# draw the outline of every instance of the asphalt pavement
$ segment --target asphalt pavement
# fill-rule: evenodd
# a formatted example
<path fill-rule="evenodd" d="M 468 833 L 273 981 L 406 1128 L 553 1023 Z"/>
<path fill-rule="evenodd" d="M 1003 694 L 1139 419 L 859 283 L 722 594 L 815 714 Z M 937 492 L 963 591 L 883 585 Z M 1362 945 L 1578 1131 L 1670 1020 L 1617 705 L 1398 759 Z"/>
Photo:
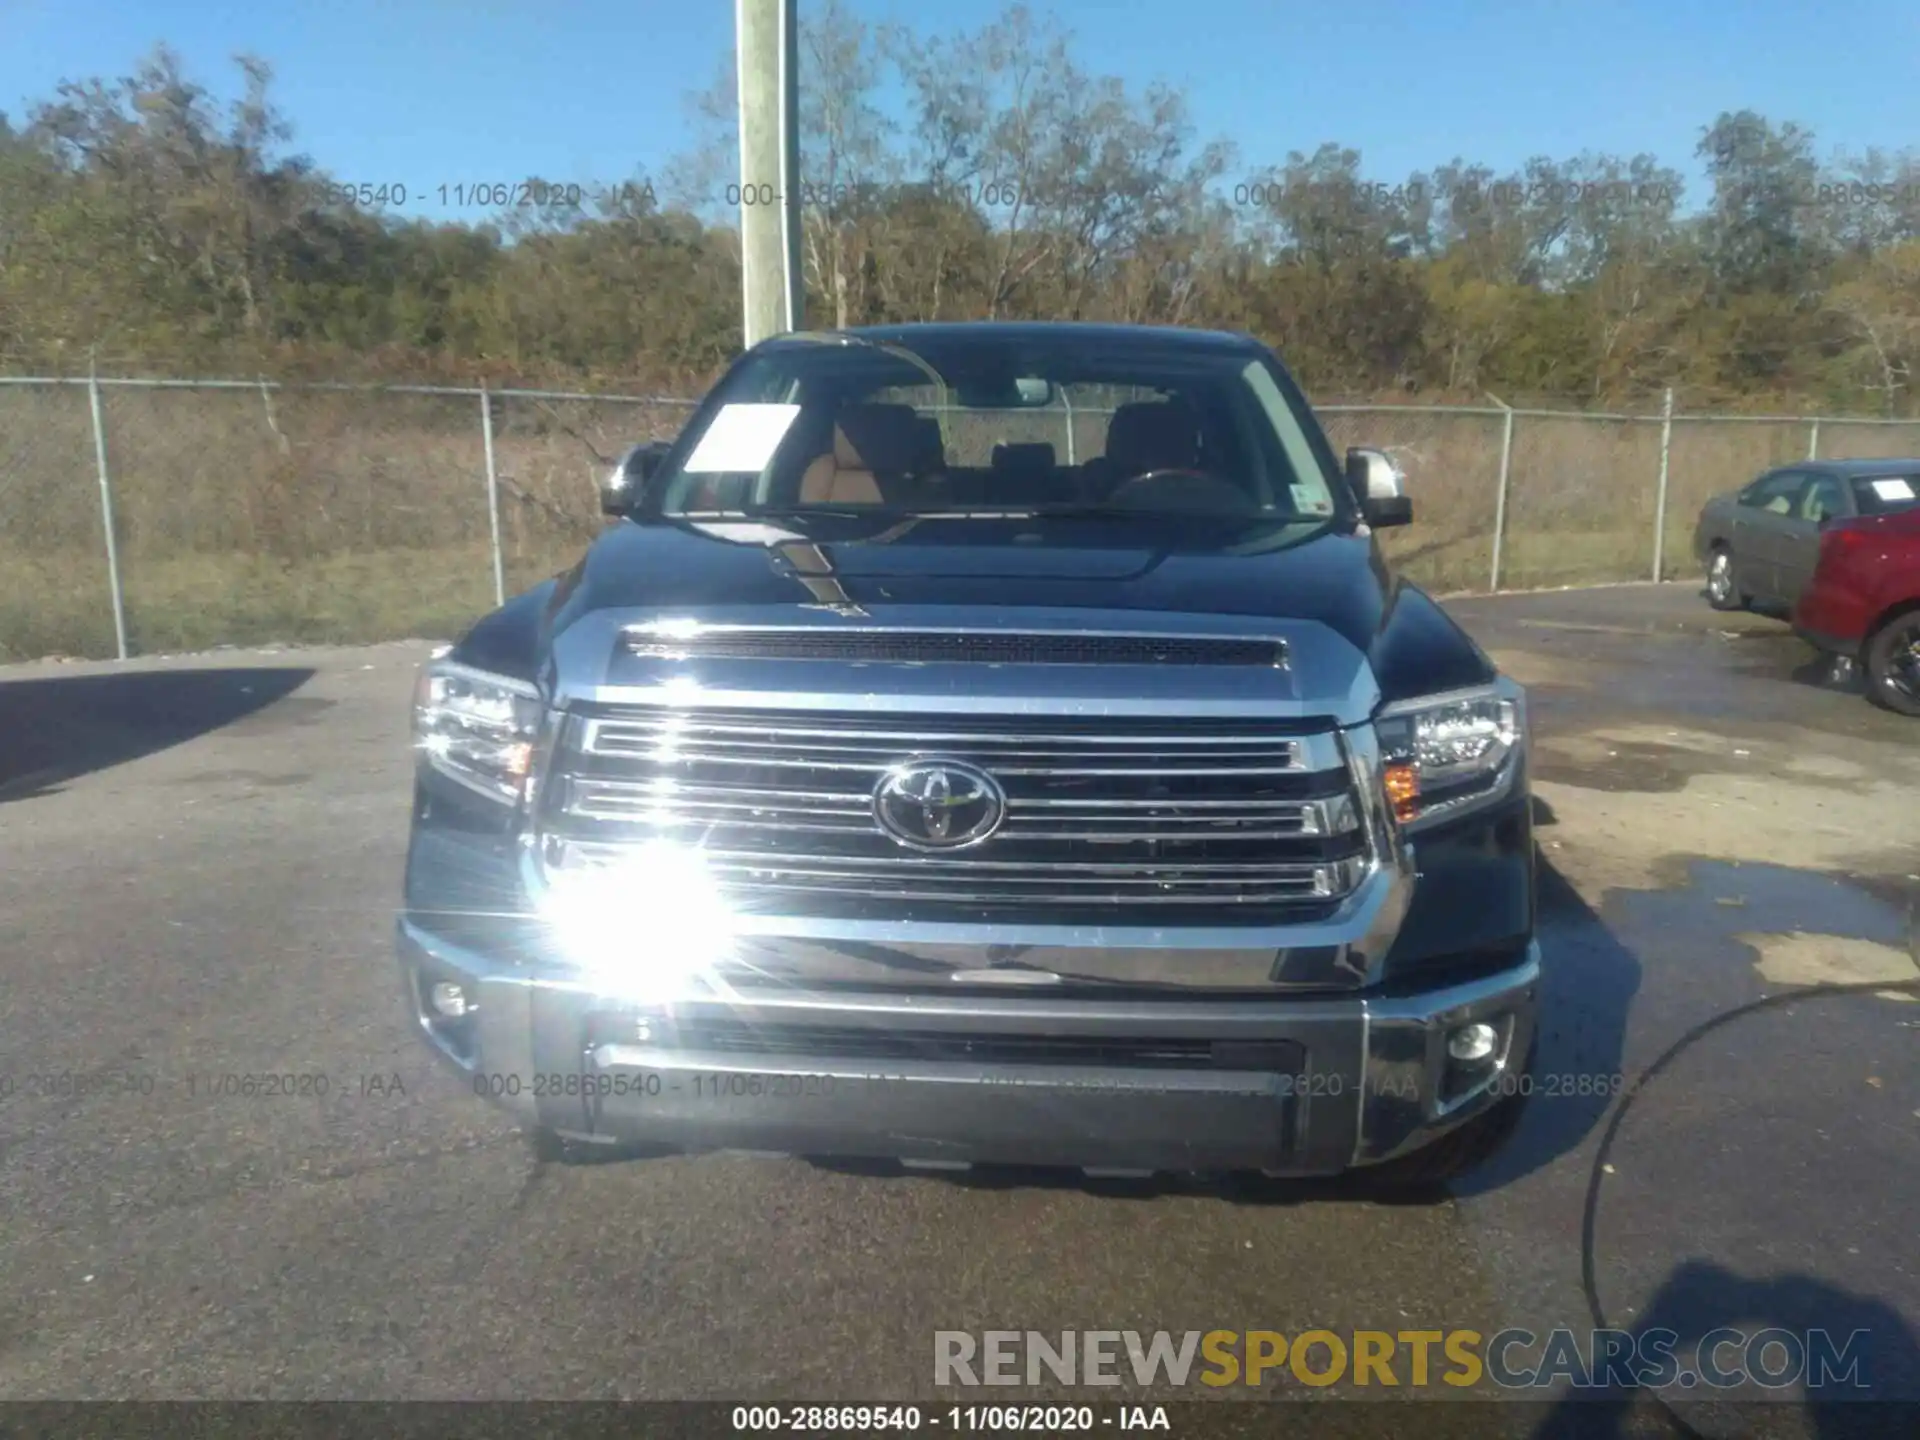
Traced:
<path fill-rule="evenodd" d="M 1537 1092 L 1511 1148 L 1446 1193 L 1399 1204 L 1355 1188 L 1183 1179 L 1126 1182 L 1026 1171 L 940 1176 L 776 1157 L 717 1155 L 565 1167 L 536 1161 L 504 1118 L 431 1061 L 405 1024 L 391 950 L 408 806 L 407 696 L 428 642 L 0 669 L 0 1398 L 85 1398 L 954 1400 L 934 1385 L 934 1331 L 1591 1328 L 1583 1281 L 1583 1204 L 1598 1174 L 1589 1268 L 1606 1319 L 1622 1326 L 1867 1329 L 1875 1394 L 1920 1396 L 1920 1259 L 1911 1210 L 1920 1178 L 1920 1002 L 1897 988 L 1805 996 L 1809 984 L 1901 985 L 1920 977 L 1920 729 L 1837 685 L 1777 620 L 1711 613 L 1692 587 L 1672 584 L 1468 599 L 1449 606 L 1534 698 L 1547 981 L 1541 1074 L 1567 1078 Z M 1712 1027 L 1647 1083 L 1598 1156 L 1623 1083 L 1692 1030 L 1768 995 L 1789 997 Z M 294 1076 L 293 1093 L 239 1093 L 240 1075 Z"/>

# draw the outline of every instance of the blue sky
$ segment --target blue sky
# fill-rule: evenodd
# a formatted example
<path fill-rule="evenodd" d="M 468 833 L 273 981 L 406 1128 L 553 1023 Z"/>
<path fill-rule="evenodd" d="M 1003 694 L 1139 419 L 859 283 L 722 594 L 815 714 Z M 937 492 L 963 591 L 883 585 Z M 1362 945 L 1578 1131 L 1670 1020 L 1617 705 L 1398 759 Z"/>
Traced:
<path fill-rule="evenodd" d="M 1459 155 L 1504 169 L 1532 155 L 1651 151 L 1694 181 L 1697 133 L 1718 111 L 1747 107 L 1812 128 L 1822 149 L 1904 146 L 1920 138 L 1920 5 L 1908 0 L 1858 0 L 1841 5 L 1753 0 L 1626 0 L 1602 7 L 1509 0 L 1347 0 L 1307 6 L 1260 0 L 1189 0 L 1175 7 L 1130 0 L 1060 0 L 1034 4 L 1074 30 L 1081 64 L 1140 85 L 1158 79 L 1186 86 L 1199 135 L 1235 141 L 1243 171 L 1333 139 L 1360 149 L 1369 178 L 1393 180 Z M 482 211 L 440 205 L 437 186 L 545 177 L 583 181 L 623 179 L 641 165 L 656 173 L 690 138 L 685 95 L 712 82 L 732 43 L 731 0 L 74 0 L 0 0 L 0 108 L 16 118 L 63 78 L 120 76 L 161 39 L 181 51 L 191 75 L 224 95 L 233 89 L 232 53 L 252 50 L 275 65 L 277 99 L 296 127 L 293 144 L 346 181 L 399 182 L 412 192 L 407 214 L 478 219 Z M 941 16 L 941 29 L 976 29 L 1003 8 L 993 0 L 949 0 L 936 7 L 891 0 L 849 0 L 871 19 Z"/>

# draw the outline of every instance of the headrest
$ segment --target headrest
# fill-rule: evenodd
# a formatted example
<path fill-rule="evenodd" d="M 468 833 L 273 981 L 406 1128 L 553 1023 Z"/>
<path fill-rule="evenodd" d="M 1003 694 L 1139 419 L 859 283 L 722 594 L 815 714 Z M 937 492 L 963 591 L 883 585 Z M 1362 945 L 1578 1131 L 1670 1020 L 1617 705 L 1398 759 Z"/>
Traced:
<path fill-rule="evenodd" d="M 1171 468 L 1195 468 L 1199 459 L 1199 429 L 1197 417 L 1190 407 L 1178 402 L 1132 402 L 1118 407 L 1110 421 L 1106 441 L 1106 455 L 1119 469 L 1132 473 Z"/>
<path fill-rule="evenodd" d="M 1024 472 L 1051 470 L 1056 466 L 1056 448 L 1048 442 L 996 443 L 991 454 L 991 467 L 996 470 L 1016 470 Z"/>
<path fill-rule="evenodd" d="M 834 435 L 834 460 L 839 468 L 896 473 L 915 470 L 924 459 L 925 434 L 920 417 L 910 405 L 870 403 L 846 406 L 840 413 Z"/>
<path fill-rule="evenodd" d="M 916 416 L 918 435 L 916 458 L 929 469 L 940 470 L 945 468 L 944 440 L 938 419 L 933 416 Z"/>

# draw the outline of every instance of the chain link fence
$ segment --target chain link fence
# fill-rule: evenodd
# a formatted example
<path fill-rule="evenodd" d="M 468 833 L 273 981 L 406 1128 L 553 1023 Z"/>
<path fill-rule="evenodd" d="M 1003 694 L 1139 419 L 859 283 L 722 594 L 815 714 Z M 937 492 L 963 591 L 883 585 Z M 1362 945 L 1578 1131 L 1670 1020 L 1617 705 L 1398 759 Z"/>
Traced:
<path fill-rule="evenodd" d="M 289 386 L 218 381 L 48 380 L 0 377 L 0 659 L 120 656 L 263 643 L 348 643 L 457 633 L 495 604 L 570 565 L 600 528 L 598 479 L 628 445 L 676 434 L 694 402 L 685 398 L 439 387 Z M 1798 458 L 1920 456 L 1920 421 L 1595 414 L 1475 407 L 1329 405 L 1319 411 L 1336 451 L 1363 444 L 1387 451 L 1406 475 L 1417 523 L 1381 536 L 1390 557 L 1414 581 L 1438 592 L 1537 588 L 1692 575 L 1692 524 L 1706 498 Z M 1110 406 L 1079 406 L 1049 419 L 1079 461 L 1102 451 Z"/>

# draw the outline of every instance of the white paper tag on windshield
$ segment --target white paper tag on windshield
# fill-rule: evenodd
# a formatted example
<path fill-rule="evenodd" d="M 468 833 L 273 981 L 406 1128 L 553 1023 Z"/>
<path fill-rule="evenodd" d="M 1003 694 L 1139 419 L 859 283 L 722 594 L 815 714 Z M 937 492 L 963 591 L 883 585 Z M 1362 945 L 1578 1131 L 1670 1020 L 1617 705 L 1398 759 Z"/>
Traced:
<path fill-rule="evenodd" d="M 1875 493 L 1881 500 L 1894 501 L 1915 499 L 1916 493 L 1912 482 L 1905 478 L 1875 479 L 1872 484 Z"/>
<path fill-rule="evenodd" d="M 1322 515 L 1332 513 L 1332 504 L 1331 499 L 1311 486 L 1294 484 L 1289 487 L 1294 507 L 1297 512 L 1304 514 Z"/>
<path fill-rule="evenodd" d="M 726 405 L 716 414 L 684 467 L 688 473 L 761 473 L 798 415 L 800 407 L 792 404 L 742 403 Z"/>

